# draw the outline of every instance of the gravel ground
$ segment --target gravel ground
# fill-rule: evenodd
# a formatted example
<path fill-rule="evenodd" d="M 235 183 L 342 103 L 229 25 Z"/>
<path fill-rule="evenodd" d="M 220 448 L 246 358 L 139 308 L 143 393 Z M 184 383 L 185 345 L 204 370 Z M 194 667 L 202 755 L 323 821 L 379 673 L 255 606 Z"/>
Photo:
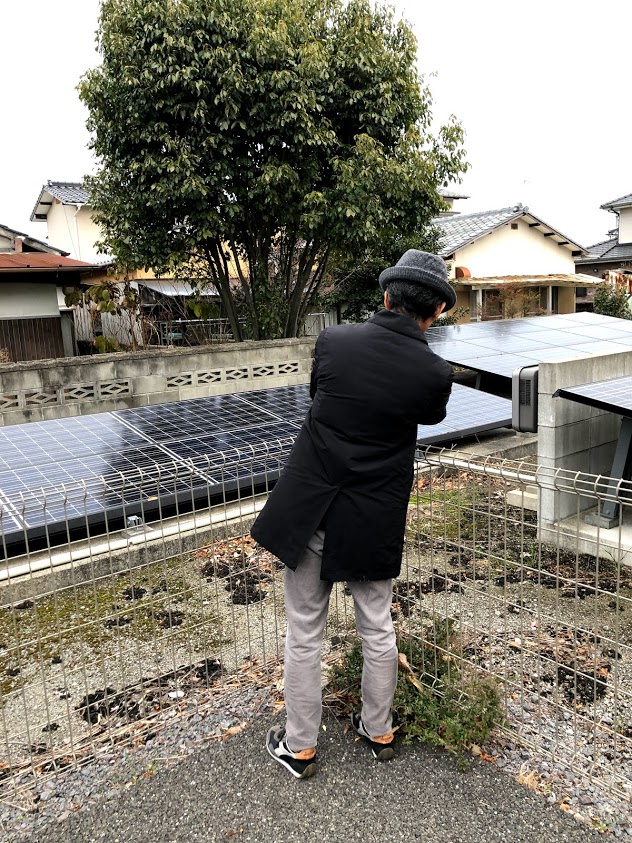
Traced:
<path fill-rule="evenodd" d="M 406 592 L 395 607 L 400 628 L 420 636 L 431 619 L 449 619 L 455 624 L 456 648 L 468 663 L 507 680 L 506 721 L 515 738 L 497 737 L 483 747 L 475 769 L 493 771 L 504 788 L 519 782 L 557 816 L 569 815 L 588 834 L 590 827 L 621 837 L 632 836 L 631 800 L 632 768 L 632 591 L 621 592 L 614 606 L 611 592 L 565 595 L 566 583 L 545 586 L 528 579 L 510 581 L 478 556 L 475 565 L 439 541 L 434 548 L 413 549 L 406 573 L 417 592 Z M 86 661 L 86 633 L 76 654 L 77 642 L 52 634 L 46 663 L 32 663 L 21 693 L 13 695 L 2 711 L 2 726 L 14 763 L 47 748 L 67 745 L 69 736 L 105 743 L 109 733 L 100 722 L 93 731 L 79 716 L 77 705 L 84 693 L 111 685 L 120 690 L 127 683 L 212 656 L 220 658 L 225 672 L 235 671 L 247 654 L 262 660 L 279 649 L 283 623 L 281 573 L 269 556 L 256 551 L 255 577 L 246 577 L 242 562 L 227 573 L 241 539 L 227 543 L 218 557 L 216 547 L 155 574 L 145 571 L 133 580 L 120 576 L 98 602 L 88 673 L 79 670 Z M 223 758 L 221 747 L 240 743 L 243 724 L 254 723 L 245 732 L 260 731 L 259 716 L 269 723 L 278 706 L 277 676 L 265 680 L 254 670 L 248 682 L 231 682 L 230 677 L 210 690 L 189 670 L 186 677 L 171 678 L 161 701 L 174 704 L 149 723 L 141 718 L 132 729 L 132 749 L 116 745 L 77 771 L 59 771 L 53 779 L 33 781 L 30 773 L 21 776 L 22 796 L 0 796 L 0 831 L 8 842 L 32 833 L 38 839 L 43 829 L 61 820 L 61 829 L 73 815 L 103 811 L 134 784 L 171 774 L 164 769 L 206 763 L 193 757 Z M 353 609 L 341 586 L 333 594 L 330 634 L 339 639 L 353 626 Z M 600 668 L 600 693 L 578 703 L 571 695 L 579 671 Z M 58 598 L 55 606 L 44 604 L 39 624 L 50 618 L 60 630 L 65 618 L 76 620 L 72 604 L 64 616 Z M 19 610 L 21 640 L 34 636 L 34 607 Z M 156 621 L 166 611 L 183 615 L 182 625 L 157 632 Z M 246 607 L 238 600 L 241 586 L 263 590 L 265 596 Z M 103 621 L 122 616 L 133 621 L 103 630 Z M 132 704 L 141 696 L 151 709 L 152 697 L 133 686 Z M 24 723 L 24 707 L 38 713 L 42 721 Z M 146 590 L 142 596 L 123 597 L 134 584 Z M 621 791 L 618 796 L 594 783 L 596 778 Z M 199 577 L 203 565 L 218 565 L 210 576 Z M 251 779 L 257 769 L 253 761 L 243 774 Z M 54 658 L 63 643 L 63 659 Z M 215 640 L 208 641 L 209 622 Z"/>
<path fill-rule="evenodd" d="M 476 760 L 467 772 L 460 771 L 451 756 L 423 747 L 404 747 L 395 761 L 382 765 L 371 760 L 367 748 L 353 739 L 336 720 L 326 717 L 319 747 L 322 768 L 314 779 L 298 783 L 266 756 L 262 741 L 272 717 L 257 716 L 251 726 L 225 741 L 195 747 L 187 759 L 129 788 L 122 782 L 146 763 L 146 755 L 105 761 L 108 781 L 101 799 L 96 798 L 97 780 L 94 769 L 76 773 L 62 787 L 66 807 L 56 804 L 54 813 L 61 808 L 64 819 L 44 828 L 41 822 L 33 830 L 40 840 L 44 833 L 47 843 L 93 843 L 199 841 L 301 841 L 305 843 L 328 841 L 401 841 L 422 840 L 432 843 L 475 843 L 485 841 L 588 843 L 601 839 L 598 833 L 580 824 L 484 762 Z M 75 814 L 68 802 L 68 785 L 87 794 L 85 808 Z M 185 754 L 183 733 L 161 746 L 161 752 Z M 63 798 L 56 787 L 48 791 L 47 803 Z M 121 778 L 120 786 L 113 788 L 113 768 Z M 12 833 L 6 841 L 20 839 Z"/>
<path fill-rule="evenodd" d="M 327 716 L 322 740 L 323 784 L 304 792 L 315 793 L 302 808 L 314 811 L 324 798 L 342 810 L 335 835 L 330 829 L 331 813 L 323 811 L 308 828 L 295 803 L 281 805 L 263 800 L 262 794 L 309 783 L 294 783 L 282 769 L 275 769 L 262 748 L 266 726 L 283 719 L 279 690 L 280 666 L 274 663 L 265 670 L 252 665 L 233 686 L 224 684 L 180 703 L 157 717 L 148 740 L 139 738 L 136 747 L 115 746 L 78 769 L 70 769 L 34 782 L 29 772 L 21 777 L 22 793 L 0 799 L 0 830 L 6 843 L 30 839 L 93 841 L 180 840 L 185 832 L 174 816 L 162 817 L 163 804 L 187 809 L 181 816 L 188 840 L 260 839 L 274 840 L 342 840 L 353 839 L 357 830 L 353 814 L 347 819 L 339 793 L 347 793 L 373 820 L 375 803 L 395 806 L 388 814 L 394 830 L 387 835 L 384 816 L 371 831 L 361 825 L 364 840 L 410 840 L 423 835 L 424 839 L 460 843 L 485 835 L 490 840 L 550 841 L 554 828 L 560 840 L 593 840 L 593 829 L 611 832 L 616 838 L 632 838 L 632 819 L 629 800 L 614 797 L 592 783 L 587 775 L 499 736 L 484 745 L 469 772 L 460 771 L 451 755 L 419 746 L 403 746 L 396 764 L 372 766 L 350 736 L 340 736 L 345 727 Z M 449 816 L 453 835 L 446 838 L 439 818 L 444 810 Z M 281 832 L 283 820 L 299 823 L 295 831 Z M 456 803 L 446 803 L 446 793 L 456 796 Z M 150 817 L 152 834 L 142 830 Z"/>

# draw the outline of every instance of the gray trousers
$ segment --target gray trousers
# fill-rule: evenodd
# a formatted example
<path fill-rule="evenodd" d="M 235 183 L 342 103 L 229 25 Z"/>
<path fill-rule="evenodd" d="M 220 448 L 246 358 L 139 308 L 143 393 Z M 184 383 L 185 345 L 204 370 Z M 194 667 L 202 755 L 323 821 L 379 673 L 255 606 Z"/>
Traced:
<path fill-rule="evenodd" d="M 286 726 L 287 744 L 294 753 L 316 746 L 321 720 L 321 650 L 328 609 L 332 583 L 320 579 L 324 531 L 315 531 L 296 570 L 285 569 L 285 601 L 287 620 L 287 632 L 285 652 L 284 687 L 287 719 Z M 364 662 L 362 678 L 362 721 L 369 735 L 376 737 L 388 734 L 392 727 L 391 707 L 397 680 L 398 658 L 395 635 L 391 617 L 392 579 L 348 583 L 354 600 L 357 631 L 361 637 Z"/>

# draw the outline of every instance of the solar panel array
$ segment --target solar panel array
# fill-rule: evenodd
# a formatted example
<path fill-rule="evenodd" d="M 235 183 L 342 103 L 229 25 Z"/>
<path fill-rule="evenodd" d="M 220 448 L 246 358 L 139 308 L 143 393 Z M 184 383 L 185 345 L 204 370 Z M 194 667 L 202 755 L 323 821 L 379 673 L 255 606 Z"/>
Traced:
<path fill-rule="evenodd" d="M 0 429 L 0 536 L 43 535 L 109 520 L 206 494 L 209 498 L 225 489 L 252 486 L 258 477 L 273 479 L 267 457 L 272 451 L 280 469 L 311 403 L 307 384 L 259 391 L 203 398 L 92 415 L 27 424 Z M 510 401 L 455 384 L 445 420 L 439 425 L 418 428 L 419 443 L 455 440 L 471 434 L 511 425 Z"/>
<path fill-rule="evenodd" d="M 581 313 L 486 322 L 430 328 L 426 335 L 431 349 L 450 362 L 473 370 L 510 378 L 515 369 L 547 362 L 621 351 L 632 350 L 632 321 L 586 312 Z"/>
<path fill-rule="evenodd" d="M 459 384 L 454 384 L 448 405 L 446 418 L 437 425 L 418 427 L 418 444 L 427 444 L 457 440 L 479 433 L 503 427 L 510 427 L 512 422 L 512 408 L 510 400 L 494 395 L 485 393 Z"/>
<path fill-rule="evenodd" d="M 632 417 L 632 376 L 627 376 L 558 390 L 555 394 L 568 399 L 614 413 L 619 413 L 627 417 Z"/>

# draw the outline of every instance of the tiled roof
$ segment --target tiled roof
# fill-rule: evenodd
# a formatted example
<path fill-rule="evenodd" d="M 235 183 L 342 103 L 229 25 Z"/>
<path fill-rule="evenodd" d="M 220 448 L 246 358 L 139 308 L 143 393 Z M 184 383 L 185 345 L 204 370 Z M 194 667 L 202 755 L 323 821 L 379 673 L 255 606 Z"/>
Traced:
<path fill-rule="evenodd" d="M 622 206 L 632 205 L 632 193 L 631 193 L 605 203 L 600 206 L 601 209 L 607 209 Z"/>
<path fill-rule="evenodd" d="M 602 262 L 619 262 L 632 260 L 632 243 L 619 244 L 617 237 L 603 241 L 588 248 L 588 256 L 576 259 L 574 263 L 579 264 Z"/>
<path fill-rule="evenodd" d="M 65 204 L 84 204 L 89 203 L 89 195 L 81 183 L 71 182 L 51 182 L 50 180 L 44 188 L 52 196 Z"/>
<path fill-rule="evenodd" d="M 545 236 L 554 238 L 554 242 L 571 250 L 585 252 L 584 248 L 530 212 L 528 207 L 520 204 L 500 209 L 469 214 L 456 214 L 449 216 L 434 218 L 433 223 L 442 233 L 442 246 L 439 253 L 445 258 L 462 248 L 497 229 L 517 219 L 524 217 L 533 226 Z"/>
<path fill-rule="evenodd" d="M 468 214 L 457 214 L 452 216 L 436 218 L 432 222 L 440 229 L 442 236 L 442 246 L 440 252 L 441 256 L 445 257 L 503 225 L 523 215 L 527 209 L 520 204 L 505 208 Z"/>
<path fill-rule="evenodd" d="M 42 188 L 39 195 L 30 218 L 33 221 L 41 221 L 45 220 L 52 201 L 56 199 L 64 204 L 77 205 L 90 204 L 90 198 L 87 192 L 80 182 L 55 182 L 49 181 Z"/>

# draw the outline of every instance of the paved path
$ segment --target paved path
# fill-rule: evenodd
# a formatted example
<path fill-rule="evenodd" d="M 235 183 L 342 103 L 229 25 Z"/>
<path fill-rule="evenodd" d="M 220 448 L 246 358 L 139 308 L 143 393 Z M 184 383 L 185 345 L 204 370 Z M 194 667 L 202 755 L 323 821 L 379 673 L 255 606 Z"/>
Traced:
<path fill-rule="evenodd" d="M 46 830 L 45 842 L 106 843 L 192 843 L 214 841 L 270 843 L 341 843 L 362 839 L 363 843 L 405 843 L 422 839 L 426 843 L 488 843 L 495 840 L 516 843 L 603 843 L 603 837 L 523 788 L 505 774 L 478 760 L 468 772 L 461 772 L 449 755 L 423 747 L 403 747 L 399 758 L 382 765 L 372 760 L 367 748 L 344 732 L 339 722 L 329 718 L 319 746 L 322 767 L 316 777 L 303 781 L 294 780 L 268 757 L 263 744 L 267 723 L 260 719 L 243 732 L 222 743 L 208 746 L 171 769 L 162 771 L 117 796 Z"/>

